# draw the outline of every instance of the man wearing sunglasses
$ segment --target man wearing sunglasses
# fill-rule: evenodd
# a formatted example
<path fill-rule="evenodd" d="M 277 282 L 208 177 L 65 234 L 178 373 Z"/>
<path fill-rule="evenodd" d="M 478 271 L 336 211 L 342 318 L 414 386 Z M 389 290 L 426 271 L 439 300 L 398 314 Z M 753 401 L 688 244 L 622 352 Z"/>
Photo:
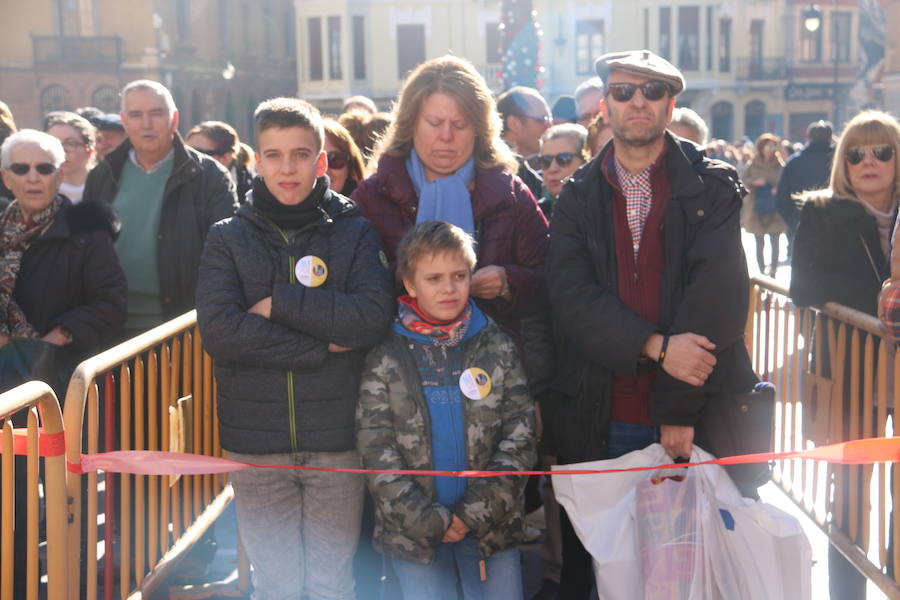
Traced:
<path fill-rule="evenodd" d="M 542 178 L 525 159 L 538 154 L 540 150 L 540 139 L 543 134 L 552 124 L 552 115 L 548 104 L 536 89 L 516 85 L 502 94 L 497 98 L 497 109 L 500 114 L 503 125 L 502 130 L 503 139 L 517 155 L 520 167 L 517 174 L 530 190 L 536 199 L 542 197 Z"/>
<path fill-rule="evenodd" d="M 612 143 L 564 184 L 554 211 L 547 262 L 548 287 L 557 335 L 560 340 L 557 392 L 562 396 L 556 416 L 556 444 L 561 464 L 616 457 L 659 441 L 673 459 L 690 457 L 694 440 L 704 446 L 705 408 L 713 391 L 738 382 L 755 382 L 742 339 L 747 310 L 748 274 L 740 236 L 739 215 L 744 191 L 732 166 L 707 159 L 699 147 L 666 132 L 677 95 L 684 89 L 684 78 L 672 64 L 647 50 L 607 54 L 595 61 L 598 74 L 606 84 L 601 110 L 613 133 Z M 593 582 L 591 557 L 581 546 L 566 515 L 562 515 L 563 561 L 560 598 L 588 599 Z"/>

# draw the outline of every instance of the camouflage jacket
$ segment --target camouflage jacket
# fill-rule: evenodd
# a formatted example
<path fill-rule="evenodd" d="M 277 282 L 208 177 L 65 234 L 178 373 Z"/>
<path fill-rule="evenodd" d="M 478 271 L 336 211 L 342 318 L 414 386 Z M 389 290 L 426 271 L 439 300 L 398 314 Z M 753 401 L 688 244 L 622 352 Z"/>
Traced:
<path fill-rule="evenodd" d="M 436 549 L 455 514 L 466 524 L 477 539 L 483 556 L 520 544 L 524 534 L 524 489 L 526 477 L 470 478 L 463 498 L 451 511 L 437 502 L 433 477 L 377 474 L 369 476 L 369 487 L 375 502 L 374 546 L 380 553 L 427 565 L 433 561 Z M 431 469 L 431 429 L 429 413 L 414 358 L 407 346 L 408 340 L 392 331 L 383 342 L 369 353 L 363 373 L 357 417 L 357 444 L 364 466 L 371 469 Z M 491 377 L 491 391 L 485 398 L 478 400 L 465 399 L 464 412 L 468 468 L 474 470 L 527 470 L 535 463 L 534 405 L 529 394 L 524 373 L 511 340 L 491 321 L 479 334 L 464 343 L 465 366 L 482 368 Z"/>

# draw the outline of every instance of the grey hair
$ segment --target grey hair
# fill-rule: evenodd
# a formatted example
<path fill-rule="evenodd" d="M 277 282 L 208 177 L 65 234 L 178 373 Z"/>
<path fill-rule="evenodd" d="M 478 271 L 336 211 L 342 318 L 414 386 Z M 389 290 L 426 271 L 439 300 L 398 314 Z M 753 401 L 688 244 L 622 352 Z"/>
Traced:
<path fill-rule="evenodd" d="M 699 139 L 701 145 L 705 145 L 708 138 L 708 127 L 703 119 L 693 110 L 687 107 L 676 107 L 673 111 L 670 124 L 677 124 L 693 130 Z"/>
<path fill-rule="evenodd" d="M 602 79 L 598 76 L 594 76 L 581 83 L 575 90 L 574 95 L 576 102 L 578 102 L 588 93 L 594 91 L 604 92 L 604 85 Z"/>
<path fill-rule="evenodd" d="M 173 97 L 169 89 L 157 81 L 146 79 L 139 79 L 131 82 L 125 85 L 120 94 L 121 100 L 121 111 L 125 113 L 125 99 L 128 93 L 138 90 L 147 90 L 152 91 L 163 97 L 165 103 L 170 115 L 173 115 L 177 110 Z"/>
<path fill-rule="evenodd" d="M 22 144 L 34 144 L 51 155 L 54 166 L 58 168 L 65 160 L 65 152 L 60 140 L 53 136 L 41 131 L 33 129 L 22 129 L 6 138 L 0 147 L 0 167 L 7 169 L 12 162 L 12 153 L 15 148 Z"/>
<path fill-rule="evenodd" d="M 584 126 L 576 123 L 561 123 L 551 127 L 545 131 L 541 138 L 542 145 L 548 141 L 555 139 L 566 138 L 575 142 L 578 152 L 582 153 L 586 146 L 588 131 Z"/>

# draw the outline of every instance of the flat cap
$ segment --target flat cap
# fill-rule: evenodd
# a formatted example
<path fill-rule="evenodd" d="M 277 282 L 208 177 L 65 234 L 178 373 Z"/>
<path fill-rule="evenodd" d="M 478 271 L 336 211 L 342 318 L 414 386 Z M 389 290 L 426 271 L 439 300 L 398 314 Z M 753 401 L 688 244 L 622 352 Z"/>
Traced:
<path fill-rule="evenodd" d="M 90 119 L 90 121 L 98 131 L 125 131 L 121 119 L 121 118 L 118 114 L 110 113 L 97 115 Z"/>
<path fill-rule="evenodd" d="M 596 60 L 595 68 L 599 76 L 608 84 L 608 76 L 615 69 L 666 82 L 672 86 L 674 95 L 681 93 L 685 87 L 685 81 L 680 71 L 667 60 L 648 50 L 636 50 L 634 51 L 618 52 L 605 54 Z"/>

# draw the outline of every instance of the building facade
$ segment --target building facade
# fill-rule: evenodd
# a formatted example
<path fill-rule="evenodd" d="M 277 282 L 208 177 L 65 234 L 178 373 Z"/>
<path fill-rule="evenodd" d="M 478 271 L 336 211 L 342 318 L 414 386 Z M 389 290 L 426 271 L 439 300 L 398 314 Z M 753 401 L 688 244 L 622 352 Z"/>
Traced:
<path fill-rule="evenodd" d="M 4 17 L 10 25 L 0 37 L 0 98 L 9 105 L 20 127 L 40 127 L 43 115 L 52 110 L 67 110 L 91 104 L 107 112 L 119 112 L 119 90 L 128 82 L 140 77 L 161 81 L 172 90 L 179 110 L 181 131 L 202 120 L 215 119 L 231 122 L 242 137 L 250 136 L 252 109 L 265 98 L 296 93 L 297 57 L 294 10 L 292 0 L 149 0 L 131 3 L 118 0 L 42 0 L 38 2 L 10 2 L 4 9 Z"/>
<path fill-rule="evenodd" d="M 811 2 L 801 0 L 535 0 L 536 18 L 542 31 L 540 61 L 544 68 L 541 91 L 551 102 L 561 94 L 568 94 L 593 73 L 593 60 L 602 53 L 646 47 L 673 61 L 684 73 L 688 84 L 678 103 L 692 108 L 707 120 L 713 137 L 731 140 L 746 136 L 752 139 L 767 131 L 802 141 L 807 123 L 822 118 L 842 122 L 863 103 L 851 95 L 859 70 L 859 0 L 823 0 L 811 17 Z M 404 75 L 420 62 L 450 52 L 471 60 L 495 90 L 499 87 L 500 54 L 499 41 L 500 1 L 491 0 L 294 0 L 298 34 L 298 93 L 328 112 L 339 112 L 342 98 L 365 93 L 386 109 L 401 87 Z"/>

